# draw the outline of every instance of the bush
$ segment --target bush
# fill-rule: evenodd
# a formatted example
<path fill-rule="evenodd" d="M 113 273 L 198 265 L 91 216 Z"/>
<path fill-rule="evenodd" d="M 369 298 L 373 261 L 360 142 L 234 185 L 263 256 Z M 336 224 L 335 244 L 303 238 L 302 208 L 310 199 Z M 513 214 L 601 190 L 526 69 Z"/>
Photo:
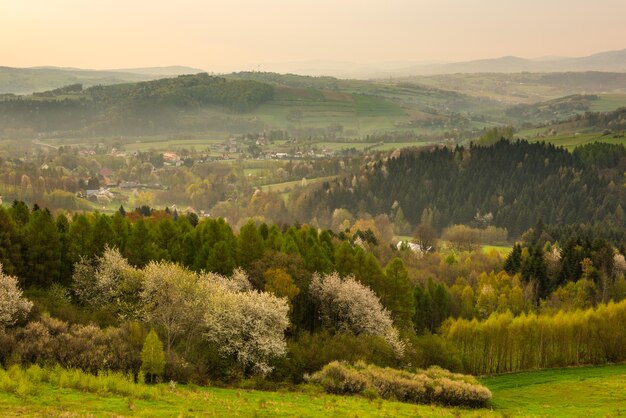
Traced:
<path fill-rule="evenodd" d="M 402 402 L 415 403 L 436 403 L 446 405 L 477 407 L 484 406 L 491 398 L 491 392 L 486 388 L 480 385 L 473 377 L 449 372 L 449 371 L 436 367 L 414 373 L 390 368 L 382 368 L 362 362 L 358 362 L 353 366 L 335 361 L 328 364 L 320 371 L 306 378 L 309 382 L 321 385 L 328 393 L 353 395 L 358 394 L 370 398 L 376 393 L 385 399 L 394 399 Z"/>
<path fill-rule="evenodd" d="M 335 361 L 325 366 L 321 371 L 316 373 L 308 379 L 313 382 L 321 385 L 328 393 L 339 394 L 359 394 L 368 388 L 368 380 L 355 369 L 347 367 L 342 363 Z"/>

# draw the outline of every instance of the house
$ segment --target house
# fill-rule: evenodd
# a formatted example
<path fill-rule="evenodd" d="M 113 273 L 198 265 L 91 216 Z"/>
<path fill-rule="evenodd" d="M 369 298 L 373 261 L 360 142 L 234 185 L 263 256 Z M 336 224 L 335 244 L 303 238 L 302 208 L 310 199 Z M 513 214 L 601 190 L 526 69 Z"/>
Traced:
<path fill-rule="evenodd" d="M 397 249 L 400 250 L 404 249 L 408 249 L 415 253 L 420 255 L 433 249 L 430 246 L 425 249 L 422 248 L 421 245 L 411 242 L 404 240 L 403 241 L 399 241 L 396 246 Z"/>
<path fill-rule="evenodd" d="M 116 196 L 107 188 L 101 188 L 99 189 L 87 189 L 84 194 L 80 192 L 77 196 L 91 201 L 96 202 L 103 204 L 107 204 L 111 202 Z"/>
<path fill-rule="evenodd" d="M 180 157 L 174 152 L 165 152 L 164 154 L 163 152 L 163 157 L 164 161 L 175 164 L 176 163 L 179 161 L 180 161 Z"/>

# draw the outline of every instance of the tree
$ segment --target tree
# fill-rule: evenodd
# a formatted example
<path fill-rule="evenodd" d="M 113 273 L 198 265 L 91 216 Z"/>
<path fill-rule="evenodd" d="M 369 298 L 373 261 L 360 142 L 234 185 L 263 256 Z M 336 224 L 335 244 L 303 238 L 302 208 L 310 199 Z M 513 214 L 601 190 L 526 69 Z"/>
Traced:
<path fill-rule="evenodd" d="M 141 291 L 141 302 L 146 321 L 154 327 L 160 330 L 165 339 L 167 353 L 169 354 L 174 344 L 182 337 L 186 337 L 186 351 L 189 350 L 190 341 L 200 332 L 199 328 L 204 312 L 205 297 L 201 291 L 198 275 L 178 265 L 167 262 L 152 262 L 142 270 L 143 280 L 143 287 Z"/>
<path fill-rule="evenodd" d="M 413 235 L 414 240 L 421 248 L 424 251 L 434 250 L 436 248 L 438 239 L 437 232 L 430 224 L 420 223 L 415 229 Z"/>
<path fill-rule="evenodd" d="M 265 280 L 265 291 L 269 292 L 280 298 L 286 298 L 291 308 L 293 299 L 300 293 L 300 290 L 295 283 L 290 275 L 282 268 L 272 268 L 265 271 L 263 275 Z"/>
<path fill-rule="evenodd" d="M 49 211 L 47 210 L 38 210 L 33 213 L 28 223 L 24 228 L 24 239 L 26 246 L 26 255 L 25 275 L 27 285 L 46 286 L 58 281 L 60 277 L 61 263 L 61 244 L 57 227 Z"/>
<path fill-rule="evenodd" d="M 150 382 L 154 383 L 156 379 L 158 381 L 164 372 L 165 364 L 165 354 L 163 350 L 163 345 L 155 331 L 151 330 L 148 334 L 145 340 L 141 353 L 141 371 L 150 377 Z"/>
<path fill-rule="evenodd" d="M 0 330 L 4 330 L 5 327 L 12 326 L 21 318 L 26 316 L 30 311 L 33 305 L 30 301 L 22 297 L 22 292 L 18 285 L 17 280 L 15 277 L 5 274 L 0 263 Z"/>
<path fill-rule="evenodd" d="M 111 247 L 115 242 L 115 236 L 109 216 L 102 214 L 98 214 L 93 230 L 93 235 L 92 246 L 96 255 L 101 255 L 106 247 Z"/>
<path fill-rule="evenodd" d="M 93 243 L 93 236 L 92 225 L 84 214 L 79 214 L 74 216 L 68 233 L 69 259 L 74 263 L 79 261 L 81 256 L 84 257 L 92 257 L 95 253 L 92 243 Z"/>
<path fill-rule="evenodd" d="M 176 262 L 183 262 L 184 260 L 182 238 L 181 230 L 179 231 L 174 221 L 168 218 L 166 218 L 158 223 L 156 230 L 155 239 L 156 245 L 160 251 L 160 258 Z"/>
<path fill-rule="evenodd" d="M 97 258 L 94 263 L 91 259 L 82 258 L 80 262 L 75 264 L 72 288 L 81 303 L 88 306 L 100 306 L 107 307 L 117 314 L 120 319 L 135 318 L 139 317 L 143 307 L 141 303 L 140 294 L 142 286 L 142 273 L 128 263 L 117 249 L 105 248 L 103 255 Z"/>
<path fill-rule="evenodd" d="M 410 232 L 410 226 L 409 222 L 405 219 L 404 213 L 401 207 L 398 208 L 395 214 L 394 220 L 395 232 L 399 235 L 403 235 Z"/>
<path fill-rule="evenodd" d="M 412 328 L 412 320 L 415 313 L 415 307 L 412 293 L 412 286 L 409 280 L 408 272 L 401 259 L 396 257 L 389 262 L 385 269 L 385 277 L 383 282 L 381 300 L 384 306 L 390 310 L 395 323 L 401 328 L 408 329 Z"/>
<path fill-rule="evenodd" d="M 214 272 L 219 274 L 228 275 L 232 273 L 236 266 L 234 251 L 231 245 L 225 241 L 218 241 L 210 251 L 208 258 L 206 261 L 206 267 L 208 271 Z"/>
<path fill-rule="evenodd" d="M 454 248 L 459 251 L 472 251 L 477 246 L 479 239 L 479 234 L 478 230 L 464 225 L 454 225 L 445 229 L 443 233 L 443 239 L 449 241 Z"/>
<path fill-rule="evenodd" d="M 246 269 L 255 261 L 262 257 L 264 249 L 264 240 L 254 222 L 250 220 L 241 228 L 239 236 L 239 257 L 238 257 L 240 266 Z"/>
<path fill-rule="evenodd" d="M 151 236 L 151 232 L 143 219 L 139 219 L 132 228 L 127 242 L 125 254 L 131 264 L 138 267 L 142 267 L 155 258 L 155 247 Z"/>
<path fill-rule="evenodd" d="M 512 250 L 505 261 L 504 268 L 505 271 L 510 274 L 514 274 L 520 271 L 522 259 L 521 258 L 522 252 L 522 248 L 520 244 L 515 244 Z"/>
<path fill-rule="evenodd" d="M 379 299 L 371 289 L 361 284 L 352 277 L 342 278 L 335 272 L 322 276 L 315 274 L 309 289 L 311 295 L 318 305 L 320 318 L 325 326 L 329 329 L 341 332 L 351 332 L 357 335 L 366 334 L 383 337 L 398 354 L 403 354 L 403 344 L 399 339 L 397 330 L 393 326 L 393 322 L 390 312 L 384 308 Z"/>
<path fill-rule="evenodd" d="M 202 281 L 207 299 L 207 309 L 204 316 L 204 336 L 216 345 L 218 351 L 224 356 L 233 356 L 242 367 L 245 374 L 249 370 L 264 375 L 270 372 L 272 368 L 269 363 L 272 359 L 283 356 L 286 352 L 284 333 L 289 323 L 287 314 L 289 309 L 285 299 L 279 298 L 269 293 L 254 291 L 237 291 L 224 284 L 223 280 L 217 280 L 213 277 Z"/>
<path fill-rule="evenodd" d="M 20 241 L 16 225 L 6 209 L 0 206 L 0 262 L 4 268 L 4 271 L 8 274 L 14 274 L 20 271 L 22 262 Z"/>

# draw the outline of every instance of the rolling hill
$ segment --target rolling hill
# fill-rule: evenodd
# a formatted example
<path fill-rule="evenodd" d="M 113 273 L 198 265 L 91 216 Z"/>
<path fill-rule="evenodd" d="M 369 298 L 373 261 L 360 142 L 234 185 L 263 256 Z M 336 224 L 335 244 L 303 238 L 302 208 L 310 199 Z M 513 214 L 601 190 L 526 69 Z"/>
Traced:
<path fill-rule="evenodd" d="M 50 67 L 19 68 L 7 67 L 0 67 L 0 94 L 6 93 L 19 94 L 30 94 L 34 92 L 49 90 L 72 84 L 80 83 L 87 87 L 95 85 L 107 85 L 143 81 L 184 74 L 194 74 L 203 71 L 188 67 L 175 66 L 173 67 L 160 67 L 113 70 L 91 70 L 72 68 Z"/>
<path fill-rule="evenodd" d="M 603 52 L 584 57 L 553 57 L 545 59 L 528 59 L 512 56 L 442 64 L 423 65 L 411 66 L 390 71 L 389 74 L 398 75 L 423 75 L 469 73 L 504 73 L 527 72 L 561 72 L 586 71 L 626 72 L 626 49 L 621 50 Z"/>

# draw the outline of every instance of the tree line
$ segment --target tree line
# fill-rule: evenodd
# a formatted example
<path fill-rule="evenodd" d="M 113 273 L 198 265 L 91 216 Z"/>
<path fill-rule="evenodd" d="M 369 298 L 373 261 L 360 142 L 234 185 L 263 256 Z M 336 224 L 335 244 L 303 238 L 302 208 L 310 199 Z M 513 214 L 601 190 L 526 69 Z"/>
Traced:
<path fill-rule="evenodd" d="M 460 319 L 446 321 L 442 333 L 445 338 L 453 342 L 463 355 L 466 369 L 473 374 L 493 374 L 541 368 L 560 367 L 625 361 L 626 357 L 626 300 L 618 303 L 610 302 L 591 309 L 566 312 L 562 311 L 554 315 L 532 314 L 516 316 L 509 312 L 498 314 L 494 314 L 484 321 Z"/>

